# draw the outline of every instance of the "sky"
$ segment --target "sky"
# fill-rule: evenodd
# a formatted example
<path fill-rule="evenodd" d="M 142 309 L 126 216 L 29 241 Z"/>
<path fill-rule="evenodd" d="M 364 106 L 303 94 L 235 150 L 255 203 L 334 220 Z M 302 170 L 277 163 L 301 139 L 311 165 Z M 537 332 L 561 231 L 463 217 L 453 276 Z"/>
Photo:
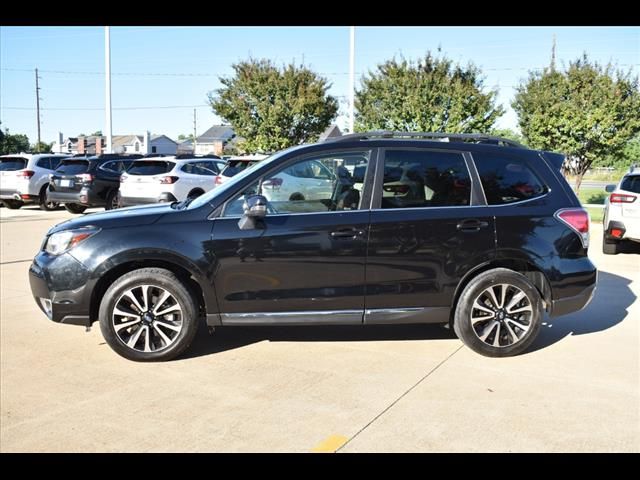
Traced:
<path fill-rule="evenodd" d="M 328 79 L 331 84 L 330 93 L 338 98 L 341 106 L 337 123 L 342 128 L 347 125 L 347 101 L 349 90 L 349 27 L 111 27 L 111 49 L 113 134 L 164 134 L 175 140 L 179 134 L 192 134 L 195 107 L 198 135 L 214 124 L 222 123 L 207 104 L 207 94 L 220 87 L 219 77 L 232 75 L 232 64 L 250 58 L 269 58 L 278 63 L 301 62 Z M 483 69 L 485 88 L 499 88 L 498 102 L 508 110 L 498 121 L 497 127 L 517 129 L 517 118 L 510 106 L 516 85 L 528 76 L 526 72 L 549 65 L 553 38 L 555 34 L 557 65 L 562 66 L 586 53 L 599 62 L 612 62 L 625 70 L 631 68 L 636 76 L 640 71 L 640 27 L 356 27 L 355 40 L 356 89 L 360 84 L 360 77 L 393 56 L 416 60 L 428 51 L 438 51 L 462 65 L 470 61 Z M 0 27 L 0 127 L 14 133 L 26 133 L 33 144 L 37 138 L 35 68 L 39 69 L 42 141 L 53 142 L 61 131 L 65 137 L 92 133 L 98 130 L 105 132 L 105 32 L 103 27 Z"/>

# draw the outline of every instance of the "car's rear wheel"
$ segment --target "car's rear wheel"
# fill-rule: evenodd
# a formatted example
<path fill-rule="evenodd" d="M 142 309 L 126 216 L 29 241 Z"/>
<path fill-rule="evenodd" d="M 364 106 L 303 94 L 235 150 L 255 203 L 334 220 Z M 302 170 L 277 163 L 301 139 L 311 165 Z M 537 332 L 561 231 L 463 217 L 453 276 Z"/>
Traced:
<path fill-rule="evenodd" d="M 39 199 L 39 205 L 41 210 L 50 211 L 56 210 L 59 206 L 60 203 L 47 200 L 47 194 L 48 184 L 45 184 L 42 188 L 40 192 Z"/>
<path fill-rule="evenodd" d="M 289 200 L 292 201 L 304 201 L 305 199 L 304 195 L 302 193 L 298 192 L 291 194 Z"/>
<path fill-rule="evenodd" d="M 108 193 L 106 200 L 105 210 L 109 210 L 116 209 L 119 207 L 118 195 L 118 191 L 117 190 L 113 190 Z"/>
<path fill-rule="evenodd" d="M 603 232 L 603 239 L 602 241 L 603 253 L 609 255 L 615 255 L 619 253 L 619 242 L 615 240 L 607 238 L 606 232 Z"/>
<path fill-rule="evenodd" d="M 200 196 L 204 193 L 204 191 L 200 189 L 195 189 L 189 193 L 187 197 L 189 199 L 194 199 Z"/>
<path fill-rule="evenodd" d="M 3 202 L 7 208 L 12 209 L 19 209 L 25 204 L 21 201 L 17 200 L 6 199 L 8 200 L 3 200 Z"/>
<path fill-rule="evenodd" d="M 464 289 L 457 303 L 454 319 L 454 329 L 459 338 L 470 348 L 480 354 L 491 357 L 503 357 L 516 355 L 524 351 L 534 340 L 540 329 L 543 316 L 543 308 L 541 296 L 535 286 L 522 274 L 505 268 L 496 268 L 482 273 L 472 279 Z"/>
<path fill-rule="evenodd" d="M 77 214 L 81 214 L 88 208 L 85 206 L 73 203 L 67 203 L 64 205 L 65 209 L 71 213 Z"/>
<path fill-rule="evenodd" d="M 136 361 L 162 361 L 171 360 L 185 351 L 193 341 L 199 324 L 197 302 L 182 281 L 171 271 L 159 268 L 143 268 L 125 274 L 112 284 L 106 292 L 101 303 L 99 313 L 100 328 L 105 339 L 112 349 L 125 358 Z"/>

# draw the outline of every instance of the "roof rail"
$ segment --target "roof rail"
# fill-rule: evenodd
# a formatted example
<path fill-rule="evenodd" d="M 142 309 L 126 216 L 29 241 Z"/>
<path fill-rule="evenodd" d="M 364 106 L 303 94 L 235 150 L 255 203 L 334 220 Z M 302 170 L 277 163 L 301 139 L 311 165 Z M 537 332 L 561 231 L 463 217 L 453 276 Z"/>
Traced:
<path fill-rule="evenodd" d="M 386 131 L 371 131 L 368 132 L 349 134 L 337 137 L 332 137 L 328 138 L 323 142 L 340 142 L 354 140 L 398 138 L 434 140 L 441 141 L 451 141 L 484 143 L 519 148 L 527 148 L 514 140 L 503 137 L 489 135 L 477 133 L 452 133 L 454 134 L 435 132 L 408 132 Z"/>

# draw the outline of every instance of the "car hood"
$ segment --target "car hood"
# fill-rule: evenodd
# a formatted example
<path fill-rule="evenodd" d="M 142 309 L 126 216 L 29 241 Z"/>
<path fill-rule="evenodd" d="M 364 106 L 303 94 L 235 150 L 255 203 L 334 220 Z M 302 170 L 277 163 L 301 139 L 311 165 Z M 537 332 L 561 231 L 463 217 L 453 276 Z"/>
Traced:
<path fill-rule="evenodd" d="M 96 226 L 104 229 L 109 228 L 117 228 L 133 226 L 148 225 L 154 223 L 164 214 L 176 211 L 168 204 L 159 204 L 161 205 L 138 206 L 125 208 L 102 212 L 94 213 L 71 219 L 56 225 L 47 234 L 55 233 L 60 231 L 90 226 Z"/>

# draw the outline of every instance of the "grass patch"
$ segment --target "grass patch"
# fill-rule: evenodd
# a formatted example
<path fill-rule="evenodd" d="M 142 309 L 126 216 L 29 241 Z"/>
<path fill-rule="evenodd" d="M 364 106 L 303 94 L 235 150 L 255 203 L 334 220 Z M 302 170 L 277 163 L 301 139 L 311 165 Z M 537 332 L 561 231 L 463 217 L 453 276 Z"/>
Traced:
<path fill-rule="evenodd" d="M 602 208 L 587 207 L 591 220 L 592 223 L 603 223 L 604 209 Z"/>
<path fill-rule="evenodd" d="M 586 188 L 584 187 L 579 190 L 578 197 L 583 204 L 604 204 L 607 196 L 607 192 L 600 188 Z"/>

